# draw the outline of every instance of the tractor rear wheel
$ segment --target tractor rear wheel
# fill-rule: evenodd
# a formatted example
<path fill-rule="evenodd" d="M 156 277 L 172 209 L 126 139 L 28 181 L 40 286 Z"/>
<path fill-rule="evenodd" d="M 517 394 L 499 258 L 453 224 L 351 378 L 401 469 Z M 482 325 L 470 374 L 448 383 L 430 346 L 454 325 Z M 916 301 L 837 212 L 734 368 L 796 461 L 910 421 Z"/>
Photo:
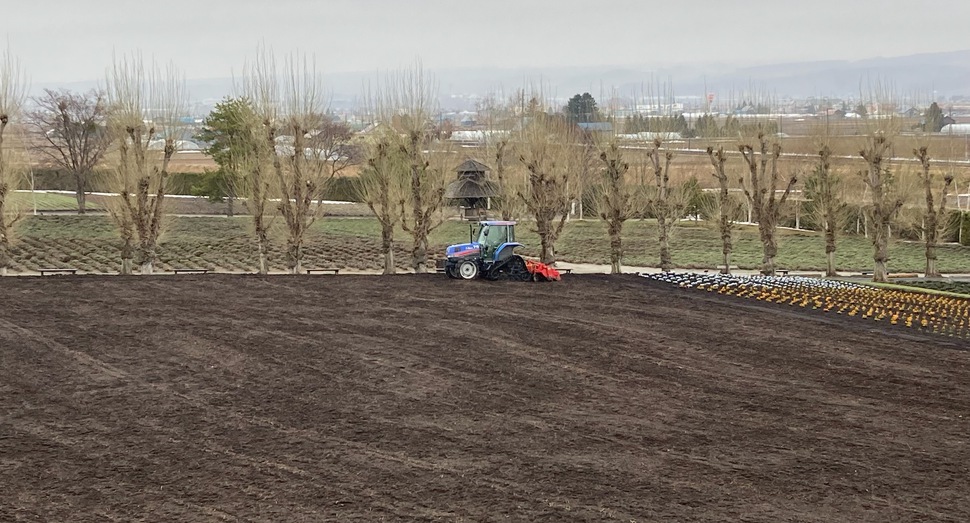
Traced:
<path fill-rule="evenodd" d="M 460 279 L 469 280 L 475 279 L 478 276 L 479 270 L 478 264 L 472 261 L 462 261 L 457 267 L 455 271 Z"/>

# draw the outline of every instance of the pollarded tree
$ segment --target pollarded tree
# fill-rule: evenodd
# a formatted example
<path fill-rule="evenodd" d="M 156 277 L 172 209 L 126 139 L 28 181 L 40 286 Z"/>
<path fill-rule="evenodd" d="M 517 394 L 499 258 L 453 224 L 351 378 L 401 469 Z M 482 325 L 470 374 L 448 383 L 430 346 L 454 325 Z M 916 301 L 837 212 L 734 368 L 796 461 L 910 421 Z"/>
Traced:
<path fill-rule="evenodd" d="M 252 66 L 247 66 L 243 81 L 247 97 L 253 102 L 255 115 L 262 121 L 261 140 L 255 140 L 252 145 L 252 167 L 260 171 L 251 170 L 249 174 L 261 179 L 262 185 L 249 184 L 260 191 L 259 197 L 263 199 L 271 190 L 279 197 L 277 209 L 286 226 L 286 264 L 289 271 L 295 274 L 302 270 L 303 248 L 307 232 L 323 209 L 317 203 L 330 176 L 328 165 L 329 157 L 320 149 L 326 142 L 313 138 L 319 135 L 327 118 L 326 99 L 321 78 L 312 62 L 307 57 L 296 54 L 287 57 L 282 68 L 277 68 L 276 59 L 268 49 L 260 49 Z M 264 155 L 269 152 L 272 175 L 267 176 Z M 262 249 L 263 240 L 257 230 L 257 238 Z"/>
<path fill-rule="evenodd" d="M 826 276 L 832 277 L 837 276 L 835 256 L 837 245 L 837 235 L 844 220 L 844 213 L 845 205 L 840 195 L 840 191 L 842 184 L 841 178 L 833 170 L 831 164 L 831 150 L 827 144 L 823 144 L 819 147 L 818 156 L 818 162 L 813 173 L 806 182 L 806 194 L 812 203 L 814 211 L 820 220 L 825 240 L 826 264 Z"/>
<path fill-rule="evenodd" d="M 436 148 L 440 149 L 445 146 L 434 138 L 432 121 L 437 105 L 437 83 L 418 62 L 412 68 L 387 77 L 377 97 L 376 107 L 380 121 L 401 136 L 400 149 L 406 164 L 409 186 L 407 205 L 401 220 L 402 228 L 412 236 L 411 266 L 416 273 L 426 272 L 428 268 L 428 235 L 443 222 L 439 212 L 443 206 L 446 176 L 444 170 L 432 157 Z"/>
<path fill-rule="evenodd" d="M 9 124 L 20 116 L 26 92 L 26 84 L 22 68 L 17 60 L 13 58 L 8 49 L 0 59 L 0 276 L 6 276 L 11 263 L 10 254 L 11 243 L 14 227 L 24 215 L 15 209 L 11 209 L 10 195 L 19 185 L 23 175 L 23 162 L 19 161 L 5 141 L 8 137 Z"/>
<path fill-rule="evenodd" d="M 107 129 L 108 107 L 104 91 L 95 89 L 84 93 L 75 93 L 65 89 L 57 90 L 45 89 L 44 95 L 32 99 L 36 108 L 27 115 L 28 122 L 37 137 L 33 149 L 45 157 L 54 165 L 70 173 L 74 180 L 79 215 L 86 213 L 86 192 L 90 175 L 103 159 L 111 142 Z"/>
<path fill-rule="evenodd" d="M 727 158 L 722 146 L 715 151 L 710 145 L 706 151 L 714 169 L 713 175 L 717 181 L 719 190 L 716 202 L 719 217 L 718 225 L 722 246 L 722 257 L 723 265 L 721 269 L 721 274 L 730 274 L 730 259 L 733 249 L 732 233 L 734 226 L 734 216 L 737 209 L 734 201 L 730 196 L 729 180 L 725 168 Z"/>
<path fill-rule="evenodd" d="M 666 272 L 672 269 L 672 261 L 670 251 L 670 234 L 673 227 L 683 215 L 685 208 L 684 201 L 677 192 L 670 187 L 670 165 L 673 155 L 670 151 L 664 148 L 661 139 L 655 139 L 648 152 L 654 176 L 654 186 L 649 202 L 649 208 L 657 220 L 660 252 L 660 268 Z"/>
<path fill-rule="evenodd" d="M 547 264 L 556 263 L 555 244 L 563 230 L 568 216 L 570 202 L 575 198 L 571 184 L 573 176 L 571 166 L 577 164 L 574 127 L 559 119 L 546 116 L 538 116 L 522 131 L 519 160 L 526 167 L 528 184 L 524 190 L 519 192 L 519 196 L 534 219 L 541 246 L 540 261 Z"/>
<path fill-rule="evenodd" d="M 743 192 L 750 203 L 754 220 L 758 223 L 760 239 L 763 247 L 762 274 L 775 276 L 775 258 L 777 254 L 777 244 L 776 231 L 782 208 L 798 179 L 793 175 L 789 179 L 779 199 L 777 194 L 780 175 L 777 164 L 781 154 L 781 145 L 777 142 L 770 143 L 763 132 L 757 132 L 757 149 L 744 142 L 738 147 L 748 170 L 750 185 L 750 190 L 742 177 L 740 181 Z"/>
<path fill-rule="evenodd" d="M 926 206 L 924 214 L 923 225 L 925 244 L 925 255 L 926 259 L 925 276 L 930 277 L 941 277 L 937 264 L 937 249 L 940 235 L 945 224 L 947 196 L 954 180 L 953 176 L 948 174 L 944 176 L 940 194 L 939 205 L 935 203 L 933 188 L 935 176 L 931 171 L 931 164 L 927 146 L 922 146 L 914 150 L 914 155 L 920 163 L 921 169 L 919 175 L 924 188 Z"/>
<path fill-rule="evenodd" d="M 393 252 L 394 231 L 399 224 L 405 208 L 405 201 L 408 195 L 407 173 L 400 158 L 400 147 L 397 143 L 397 137 L 387 132 L 382 132 L 373 144 L 368 147 L 367 160 L 364 168 L 357 180 L 359 195 L 374 214 L 381 226 L 381 250 L 384 265 L 383 274 L 394 274 L 396 270 Z"/>
<path fill-rule="evenodd" d="M 163 71 L 153 64 L 151 70 L 146 71 L 140 56 L 135 55 L 116 61 L 109 72 L 107 98 L 111 106 L 109 131 L 118 144 L 118 161 L 114 183 L 119 199 L 111 210 L 122 237 L 122 274 L 130 274 L 136 238 L 141 274 L 153 273 L 164 216 L 163 209 L 170 162 L 176 150 L 182 127 L 181 118 L 186 112 L 186 94 L 183 74 L 170 65 Z"/>
<path fill-rule="evenodd" d="M 635 216 L 638 209 L 638 187 L 630 183 L 627 176 L 630 166 L 623 158 L 622 152 L 615 140 L 609 143 L 605 149 L 600 152 L 600 160 L 604 163 L 600 183 L 594 186 L 597 197 L 597 209 L 601 218 L 606 222 L 610 243 L 611 274 L 620 274 L 622 270 L 622 229 L 625 221 Z"/>
<path fill-rule="evenodd" d="M 871 238 L 874 249 L 874 261 L 873 282 L 888 282 L 888 270 L 890 229 L 892 222 L 902 207 L 903 201 L 893 190 L 894 178 L 891 170 L 883 164 L 892 147 L 891 134 L 876 129 L 866 134 L 865 144 L 859 154 L 866 161 L 866 170 L 860 173 L 869 191 L 870 197 L 866 211 L 872 232 Z"/>

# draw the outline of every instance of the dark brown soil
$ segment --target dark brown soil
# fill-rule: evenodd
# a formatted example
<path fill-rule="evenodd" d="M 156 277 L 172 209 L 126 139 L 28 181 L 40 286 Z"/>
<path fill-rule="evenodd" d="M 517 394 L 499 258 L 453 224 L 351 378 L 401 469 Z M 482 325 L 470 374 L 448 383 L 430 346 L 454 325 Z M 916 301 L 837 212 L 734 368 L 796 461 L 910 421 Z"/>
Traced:
<path fill-rule="evenodd" d="M 881 329 L 871 322 L 833 321 L 792 308 L 764 306 L 626 277 L 567 276 L 558 284 L 462 282 L 439 276 L 356 277 L 208 276 L 7 278 L 0 280 L 0 521 L 818 521 L 970 521 L 970 353 L 941 338 Z"/>

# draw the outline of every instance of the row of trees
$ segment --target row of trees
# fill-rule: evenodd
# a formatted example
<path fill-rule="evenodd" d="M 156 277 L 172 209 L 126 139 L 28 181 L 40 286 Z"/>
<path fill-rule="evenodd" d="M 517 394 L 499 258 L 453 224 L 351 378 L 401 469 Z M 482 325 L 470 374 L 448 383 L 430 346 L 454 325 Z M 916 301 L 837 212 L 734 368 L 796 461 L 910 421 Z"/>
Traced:
<path fill-rule="evenodd" d="M 89 175 L 97 166 L 111 172 L 106 184 L 117 197 L 110 200 L 109 211 L 121 238 L 121 273 L 130 274 L 136 261 L 142 274 L 153 273 L 159 239 L 166 217 L 164 210 L 171 161 L 184 134 L 183 120 L 187 99 L 183 75 L 172 66 L 146 65 L 139 55 L 117 58 L 106 76 L 105 89 L 82 94 L 51 90 L 35 100 L 36 110 L 23 115 L 26 81 L 18 62 L 7 53 L 0 65 L 0 269 L 5 273 L 10 264 L 9 253 L 12 227 L 24 214 L 7 207 L 9 194 L 21 185 L 28 162 L 4 142 L 11 122 L 36 131 L 33 139 L 24 140 L 76 177 L 79 211 L 84 212 L 84 197 Z M 243 197 L 250 214 L 260 273 L 268 272 L 269 229 L 277 219 L 283 223 L 286 233 L 285 261 L 292 272 L 300 272 L 306 232 L 321 213 L 324 186 L 340 171 L 358 158 L 350 146 L 351 132 L 328 117 L 327 96 L 313 62 L 303 55 L 291 55 L 279 62 L 273 53 L 263 48 L 245 66 L 234 96 L 222 102 L 206 120 L 202 138 L 211 143 L 208 151 L 219 165 L 219 190 L 231 199 Z M 378 171 L 393 158 L 402 158 L 407 182 L 393 197 L 393 219 L 388 213 L 385 220 L 404 227 L 413 240 L 413 267 L 419 272 L 427 269 L 428 234 L 439 224 L 444 187 L 443 155 L 433 128 L 428 125 L 437 108 L 436 84 L 418 65 L 405 72 L 388 75 L 371 100 L 383 125 L 384 150 L 369 158 L 372 171 Z"/>
<path fill-rule="evenodd" d="M 702 192 L 695 180 L 676 187 L 670 184 L 673 153 L 657 139 L 644 150 L 620 147 L 615 139 L 565 130 L 557 133 L 538 125 L 544 120 L 533 117 L 524 132 L 514 133 L 487 146 L 486 156 L 492 159 L 504 187 L 511 176 L 505 158 L 518 156 L 524 163 L 526 192 L 511 187 L 498 205 L 504 218 L 532 217 L 540 237 L 543 261 L 554 261 L 554 247 L 571 204 L 583 194 L 591 194 L 597 215 L 605 222 L 610 239 L 612 272 L 620 272 L 623 253 L 623 223 L 632 218 L 648 216 L 656 219 L 660 253 L 659 266 L 666 270 L 673 266 L 669 244 L 671 229 L 685 214 L 703 212 L 715 216 L 722 241 L 722 271 L 730 272 L 733 236 L 742 206 L 748 208 L 748 220 L 757 223 L 763 254 L 761 271 L 772 276 L 776 270 L 779 224 L 800 175 L 804 177 L 803 200 L 807 198 L 825 236 L 826 274 L 835 275 L 837 239 L 846 226 L 846 171 L 854 168 L 849 165 L 832 168 L 831 138 L 821 131 L 816 135 L 817 157 L 810 167 L 782 161 L 782 142 L 776 137 L 770 120 L 752 123 L 738 128 L 738 143 L 733 151 L 721 147 L 707 151 L 716 188 L 713 194 Z M 890 164 L 888 154 L 900 130 L 898 118 L 870 119 L 858 158 L 864 167 L 855 175 L 864 188 L 862 218 L 873 245 L 873 280 L 887 281 L 890 236 L 906 200 L 907 188 L 900 182 L 902 168 L 898 162 Z M 912 152 L 920 167 L 916 174 L 926 201 L 919 222 L 926 248 L 926 274 L 937 276 L 936 253 L 945 219 L 947 197 L 954 181 L 951 175 L 940 175 L 932 166 L 928 148 L 923 146 Z M 549 184 L 541 174 L 559 158 L 568 158 L 555 184 Z M 530 209 L 516 208 L 513 204 L 528 193 L 536 202 Z M 535 140 L 534 133 L 560 141 L 559 146 Z"/>
<path fill-rule="evenodd" d="M 306 232 L 320 214 L 323 189 L 349 163 L 363 161 L 357 189 L 381 224 L 385 272 L 394 272 L 393 246 L 398 229 L 411 236 L 411 267 L 417 272 L 428 270 L 428 235 L 441 223 L 447 174 L 458 160 L 433 124 L 437 97 L 435 81 L 419 66 L 385 77 L 366 97 L 378 128 L 365 142 L 352 143 L 350 131 L 329 119 L 321 78 L 308 58 L 293 54 L 278 64 L 275 55 L 263 49 L 245 66 L 235 96 L 222 101 L 207 119 L 201 137 L 211 144 L 208 151 L 220 166 L 219 179 L 229 199 L 243 198 L 251 216 L 254 245 L 259 254 L 259 273 L 268 272 L 269 230 L 275 220 L 282 220 L 286 233 L 286 259 L 289 270 L 300 272 Z M 596 213 L 607 224 L 613 272 L 621 271 L 624 221 L 647 215 L 656 218 L 661 268 L 673 267 L 670 245 L 671 228 L 692 208 L 691 195 L 700 192 L 697 183 L 677 187 L 671 184 L 674 155 L 659 139 L 652 142 L 640 158 L 610 139 L 582 132 L 576 122 L 598 111 L 591 96 L 577 95 L 565 113 L 546 110 L 541 94 L 522 91 L 504 113 L 516 116 L 516 127 L 494 135 L 483 150 L 504 193 L 495 206 L 504 219 L 529 218 L 539 236 L 542 261 L 555 262 L 555 246 L 575 205 L 582 217 L 584 196 L 591 194 Z M 119 195 L 109 209 L 121 235 L 122 273 L 130 273 L 136 260 L 142 273 L 152 272 L 165 215 L 163 211 L 170 162 L 178 147 L 186 98 L 182 76 L 175 68 L 146 67 L 138 55 L 118 59 L 108 74 L 105 90 L 82 95 L 50 91 L 37 101 L 38 110 L 25 118 L 37 132 L 46 154 L 76 175 L 81 210 L 87 174 L 98 164 L 112 166 L 111 188 Z M 750 219 L 757 223 L 763 248 L 762 272 L 773 275 L 778 248 L 776 229 L 798 176 L 781 162 L 782 148 L 767 121 L 738 128 L 737 153 L 708 149 L 716 190 L 710 202 L 722 236 L 723 270 L 729 272 L 733 232 L 740 204 L 748 206 Z M 866 222 L 873 232 L 875 280 L 885 279 L 890 229 L 903 204 L 895 173 L 885 157 L 898 130 L 893 119 L 875 119 L 860 154 L 867 168 L 859 174 L 867 189 Z M 844 203 L 841 174 L 832 167 L 827 137 L 821 136 L 817 163 L 805 184 L 824 226 L 829 273 L 834 275 L 836 243 Z M 935 254 L 951 176 L 937 182 L 926 147 L 914 151 L 924 185 L 927 274 L 936 274 Z M 0 70 L 0 146 L 11 120 L 19 117 L 25 90 L 20 66 L 7 54 Z M 0 147 L 0 269 L 7 269 L 11 225 L 20 217 L 4 208 L 6 197 L 16 184 L 19 161 L 8 147 Z M 482 112 L 493 129 L 503 109 L 496 104 Z M 732 196 L 735 191 L 743 195 L 743 203 Z"/>

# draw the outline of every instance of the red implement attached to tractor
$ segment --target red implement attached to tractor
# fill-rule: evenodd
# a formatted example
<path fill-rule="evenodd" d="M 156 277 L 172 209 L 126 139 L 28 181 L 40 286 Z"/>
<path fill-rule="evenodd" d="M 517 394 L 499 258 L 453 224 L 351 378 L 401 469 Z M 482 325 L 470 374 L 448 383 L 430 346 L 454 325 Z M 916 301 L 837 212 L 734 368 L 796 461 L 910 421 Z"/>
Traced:
<path fill-rule="evenodd" d="M 526 260 L 527 271 L 532 274 L 535 281 L 557 281 L 561 280 L 560 272 L 551 266 L 536 261 Z"/>

